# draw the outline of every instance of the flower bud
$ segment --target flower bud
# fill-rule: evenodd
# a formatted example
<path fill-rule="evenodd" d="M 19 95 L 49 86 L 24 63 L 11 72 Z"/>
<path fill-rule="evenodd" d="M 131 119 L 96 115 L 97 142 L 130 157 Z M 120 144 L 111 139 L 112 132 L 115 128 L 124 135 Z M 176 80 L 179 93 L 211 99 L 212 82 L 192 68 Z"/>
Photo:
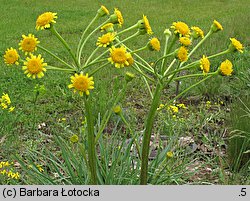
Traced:
<path fill-rule="evenodd" d="M 125 79 L 127 83 L 131 81 L 135 78 L 135 75 L 134 74 L 130 72 L 126 72 L 125 77 Z"/>

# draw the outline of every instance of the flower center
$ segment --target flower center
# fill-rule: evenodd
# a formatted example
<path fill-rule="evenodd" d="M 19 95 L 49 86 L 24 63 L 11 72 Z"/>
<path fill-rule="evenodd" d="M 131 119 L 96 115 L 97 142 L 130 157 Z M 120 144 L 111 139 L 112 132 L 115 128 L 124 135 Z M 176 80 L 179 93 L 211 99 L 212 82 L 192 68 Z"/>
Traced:
<path fill-rule="evenodd" d="M 32 74 L 37 74 L 42 71 L 42 67 L 43 69 L 41 62 L 38 60 L 34 59 L 29 61 L 28 62 L 27 67 L 29 72 Z"/>
<path fill-rule="evenodd" d="M 23 40 L 22 47 L 23 50 L 26 51 L 30 52 L 34 50 L 36 46 L 36 42 L 33 40 L 35 39 L 27 38 Z"/>
<path fill-rule="evenodd" d="M 126 54 L 124 50 L 120 48 L 118 48 L 111 53 L 112 60 L 116 63 L 124 63 L 127 59 Z"/>
<path fill-rule="evenodd" d="M 81 76 L 76 79 L 75 80 L 73 84 L 74 88 L 80 91 L 86 91 L 88 90 L 89 82 L 87 77 L 85 76 Z"/>

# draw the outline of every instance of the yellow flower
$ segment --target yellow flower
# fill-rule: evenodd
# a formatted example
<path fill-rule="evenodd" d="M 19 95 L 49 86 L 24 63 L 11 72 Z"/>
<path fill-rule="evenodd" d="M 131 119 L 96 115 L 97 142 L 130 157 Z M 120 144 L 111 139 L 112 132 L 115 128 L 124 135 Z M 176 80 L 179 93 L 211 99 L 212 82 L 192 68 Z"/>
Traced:
<path fill-rule="evenodd" d="M 112 33 L 109 32 L 105 34 L 98 38 L 98 40 L 96 44 L 97 46 L 102 47 L 106 47 L 110 45 L 114 40 L 115 39 L 115 35 L 116 34 Z"/>
<path fill-rule="evenodd" d="M 203 56 L 200 60 L 200 67 L 202 71 L 203 69 L 203 73 L 208 73 L 210 69 L 210 62 L 208 58 L 204 55 Z"/>
<path fill-rule="evenodd" d="M 178 51 L 177 55 L 178 59 L 182 62 L 187 61 L 188 57 L 188 50 L 183 46 L 181 46 Z"/>
<path fill-rule="evenodd" d="M 148 44 L 150 50 L 155 51 L 160 51 L 160 41 L 155 37 L 151 39 Z"/>
<path fill-rule="evenodd" d="M 123 25 L 124 21 L 122 14 L 117 8 L 116 8 L 115 7 L 114 14 L 110 16 L 111 21 L 112 23 L 117 24 L 121 27 Z"/>
<path fill-rule="evenodd" d="M 212 31 L 215 32 L 222 30 L 223 30 L 223 27 L 222 26 L 218 21 L 214 20 L 212 25 L 211 28 Z"/>
<path fill-rule="evenodd" d="M 147 34 L 152 35 L 153 33 L 149 22 L 147 18 L 147 16 L 143 15 L 142 29 L 144 29 L 145 30 Z"/>
<path fill-rule="evenodd" d="M 13 112 L 15 108 L 16 107 L 12 106 L 9 108 L 9 112 Z"/>
<path fill-rule="evenodd" d="M 0 106 L 1 106 L 3 110 L 8 108 L 8 107 L 11 103 L 11 101 L 9 95 L 5 93 L 4 92 L 0 100 Z M 7 166 L 8 164 L 8 162 L 4 163 L 0 163 L 3 165 Z M 9 109 L 10 110 L 12 107 L 9 108 Z"/>
<path fill-rule="evenodd" d="M 134 60 L 131 54 L 129 53 L 127 53 L 127 59 L 128 65 L 126 64 L 124 65 L 128 66 L 132 65 L 134 62 Z"/>
<path fill-rule="evenodd" d="M 104 25 L 100 28 L 102 33 L 104 31 L 109 32 L 114 32 L 113 26 L 115 25 L 112 23 L 108 23 Z"/>
<path fill-rule="evenodd" d="M 125 75 L 125 80 L 128 82 L 132 81 L 135 77 L 135 75 L 134 74 L 130 72 L 126 72 Z"/>
<path fill-rule="evenodd" d="M 166 158 L 173 158 L 173 153 L 174 152 L 171 151 L 167 152 L 166 156 L 168 157 Z"/>
<path fill-rule="evenodd" d="M 75 143 L 77 143 L 79 139 L 77 135 L 75 134 L 70 137 L 70 142 Z"/>
<path fill-rule="evenodd" d="M 181 103 L 176 105 L 180 108 L 186 109 L 188 108 L 184 105 L 186 104 Z"/>
<path fill-rule="evenodd" d="M 177 22 L 174 22 L 171 27 L 173 30 L 174 28 L 174 33 L 179 36 L 179 35 L 182 36 L 189 36 L 190 32 L 190 30 L 187 24 L 183 22 L 179 22 L 181 21 Z"/>
<path fill-rule="evenodd" d="M 238 52 L 243 53 L 243 48 L 244 48 L 240 41 L 238 41 L 238 40 L 234 38 L 230 38 L 231 42 L 230 46 L 228 47 L 230 48 L 234 51 L 240 51 Z"/>
<path fill-rule="evenodd" d="M 47 12 L 44 13 L 39 16 L 38 17 L 36 21 L 36 29 L 39 30 L 47 29 L 51 27 L 52 23 L 56 23 L 55 19 L 57 18 L 57 13 Z"/>
<path fill-rule="evenodd" d="M 122 111 L 121 107 L 118 105 L 114 107 L 113 110 L 115 114 L 120 115 Z"/>
<path fill-rule="evenodd" d="M 106 7 L 102 5 L 100 9 L 98 11 L 99 16 L 102 17 L 106 15 L 109 15 L 109 11 Z"/>
<path fill-rule="evenodd" d="M 19 44 L 20 48 L 19 49 L 23 51 L 23 53 L 24 51 L 26 56 L 27 54 L 35 51 L 36 49 L 37 51 L 37 44 L 40 43 L 37 38 L 34 38 L 36 37 L 32 34 L 27 35 L 29 36 L 22 35 L 23 39 L 24 40 L 21 40 Z"/>
<path fill-rule="evenodd" d="M 179 110 L 177 109 L 179 108 L 173 105 L 172 107 L 172 105 L 168 107 L 168 110 L 171 110 L 171 112 L 176 113 L 178 113 Z"/>
<path fill-rule="evenodd" d="M 129 56 L 130 55 L 126 52 L 126 48 L 122 46 L 119 48 L 115 48 L 113 45 L 110 49 L 110 58 L 108 58 L 108 62 L 109 60 L 113 65 L 114 63 L 116 68 L 120 68 L 126 66 L 130 65 L 129 64 L 128 60 Z"/>
<path fill-rule="evenodd" d="M 24 61 L 24 66 L 21 68 L 24 70 L 24 74 L 27 74 L 27 77 L 32 77 L 33 79 L 37 78 L 35 77 L 40 78 L 44 76 L 44 73 L 46 70 L 45 66 L 47 66 L 47 63 L 44 63 L 44 60 L 39 53 L 38 57 L 31 54 L 30 57 L 27 57 L 25 63 Z"/>
<path fill-rule="evenodd" d="M 190 28 L 192 29 L 190 30 L 193 30 L 192 36 L 194 36 L 192 37 L 196 39 L 200 37 L 203 38 L 204 38 L 204 34 L 203 30 L 196 26 L 194 26 Z"/>
<path fill-rule="evenodd" d="M 182 45 L 186 46 L 190 46 L 191 45 L 191 41 L 190 38 L 186 37 L 180 37 L 179 41 Z"/>
<path fill-rule="evenodd" d="M 43 170 L 42 165 L 36 165 L 37 169 L 38 167 L 39 172 L 44 172 L 44 168 Z"/>
<path fill-rule="evenodd" d="M 84 92 L 87 96 L 88 95 L 91 93 L 88 91 L 94 89 L 94 84 L 93 77 L 88 77 L 88 72 L 85 76 L 82 71 L 80 74 L 77 74 L 77 73 L 73 76 L 71 76 L 71 80 L 72 84 L 68 85 L 69 88 L 74 88 L 74 92 L 79 92 L 80 96 L 84 96 L 83 95 Z"/>
<path fill-rule="evenodd" d="M 230 76 L 232 74 L 233 70 L 233 66 L 231 62 L 227 59 L 226 61 L 225 59 L 225 61 L 221 63 L 220 68 L 220 72 L 223 74 L 221 75 Z"/>
<path fill-rule="evenodd" d="M 16 49 L 14 49 L 11 47 L 12 48 L 8 48 L 5 52 L 4 58 L 4 62 L 8 65 L 16 64 L 16 65 L 20 64 L 18 63 L 19 57 L 19 55 Z"/>
<path fill-rule="evenodd" d="M 160 110 L 164 108 L 166 106 L 164 104 L 160 104 L 158 108 L 156 109 L 159 110 Z"/>

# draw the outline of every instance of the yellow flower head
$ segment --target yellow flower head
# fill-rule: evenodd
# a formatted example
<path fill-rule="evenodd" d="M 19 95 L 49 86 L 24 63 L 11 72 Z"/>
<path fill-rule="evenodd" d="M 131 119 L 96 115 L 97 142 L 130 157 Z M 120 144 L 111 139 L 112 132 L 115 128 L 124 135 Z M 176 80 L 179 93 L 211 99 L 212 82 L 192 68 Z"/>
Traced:
<path fill-rule="evenodd" d="M 77 74 L 77 73 L 73 76 L 71 76 L 71 80 L 72 84 L 68 85 L 69 88 L 74 88 L 74 92 L 79 92 L 80 96 L 84 96 L 83 95 L 84 92 L 87 96 L 88 95 L 91 93 L 88 91 L 94 89 L 94 84 L 93 77 L 88 77 L 88 72 L 85 76 L 82 71 L 80 74 Z"/>
<path fill-rule="evenodd" d="M 169 110 L 174 113 L 178 113 L 179 111 L 178 107 L 177 107 L 173 105 L 172 105 L 168 107 L 168 111 Z"/>
<path fill-rule="evenodd" d="M 109 32 L 105 34 L 98 38 L 98 40 L 96 44 L 97 46 L 102 47 L 106 47 L 110 45 L 114 40 L 115 39 L 115 35 L 116 34 L 112 33 Z"/>
<path fill-rule="evenodd" d="M 102 33 L 104 31 L 109 32 L 114 32 L 113 26 L 115 25 L 112 23 L 108 23 L 104 25 L 100 28 Z"/>
<path fill-rule="evenodd" d="M 45 66 L 47 66 L 47 63 L 44 63 L 44 60 L 39 53 L 38 57 L 31 54 L 30 57 L 27 57 L 25 63 L 24 61 L 24 66 L 21 68 L 23 69 L 25 74 L 27 74 L 27 77 L 32 77 L 33 79 L 37 78 L 35 77 L 40 78 L 44 76 L 44 72 L 46 72 L 46 70 Z"/>
<path fill-rule="evenodd" d="M 20 48 L 19 49 L 23 51 L 24 53 L 25 51 L 25 55 L 28 55 L 26 54 L 31 53 L 35 51 L 36 49 L 37 51 L 37 44 L 40 43 L 37 38 L 34 38 L 36 37 L 32 34 L 27 35 L 29 36 L 22 35 L 22 39 L 23 38 L 20 42 L 19 44 Z"/>
<path fill-rule="evenodd" d="M 40 172 L 44 172 L 44 168 L 43 170 L 42 165 L 36 165 L 36 166 L 39 171 Z"/>
<path fill-rule="evenodd" d="M 106 7 L 102 5 L 100 9 L 97 11 L 100 17 L 102 17 L 106 15 L 109 15 L 109 11 Z"/>
<path fill-rule="evenodd" d="M 220 67 L 220 71 L 222 75 L 228 76 L 232 75 L 233 70 L 233 66 L 231 62 L 229 60 L 225 60 L 225 61 L 221 63 Z"/>
<path fill-rule="evenodd" d="M 124 65 L 128 66 L 132 65 L 134 62 L 134 60 L 131 54 L 129 53 L 127 53 L 127 59 L 128 65 L 126 64 Z"/>
<path fill-rule="evenodd" d="M 210 69 L 210 62 L 208 58 L 204 55 L 203 56 L 200 60 L 200 67 L 202 71 L 203 69 L 203 73 L 208 73 Z"/>
<path fill-rule="evenodd" d="M 113 112 L 118 115 L 120 115 L 122 111 L 122 108 L 118 105 L 113 108 Z"/>
<path fill-rule="evenodd" d="M 180 37 L 179 41 L 182 45 L 186 46 L 186 47 L 191 45 L 191 41 L 190 38 L 186 37 Z"/>
<path fill-rule="evenodd" d="M 173 153 L 174 152 L 170 151 L 168 153 L 167 151 L 166 157 L 169 158 L 173 158 Z"/>
<path fill-rule="evenodd" d="M 151 39 L 148 44 L 149 49 L 153 51 L 160 51 L 160 41 L 155 37 Z"/>
<path fill-rule="evenodd" d="M 171 27 L 173 30 L 174 28 L 174 33 L 179 36 L 189 36 L 190 32 L 190 30 L 187 24 L 183 22 L 179 22 L 181 21 L 177 22 L 174 22 Z"/>
<path fill-rule="evenodd" d="M 243 48 L 244 50 L 243 44 L 242 46 L 241 42 L 234 38 L 230 38 L 231 42 L 231 43 L 229 47 L 229 49 L 232 49 L 232 51 L 240 51 L 238 52 L 243 53 Z"/>
<path fill-rule="evenodd" d="M 57 13 L 47 12 L 44 13 L 39 16 L 38 17 L 36 23 L 36 28 L 37 30 L 41 30 L 50 28 L 52 23 L 56 23 L 55 19 L 57 19 Z"/>
<path fill-rule="evenodd" d="M 124 21 L 122 14 L 117 8 L 116 8 L 115 7 L 114 14 L 110 16 L 111 21 L 112 23 L 117 24 L 121 27 L 123 25 Z"/>
<path fill-rule="evenodd" d="M 9 108 L 9 112 L 13 112 L 15 108 L 16 107 L 12 106 Z"/>
<path fill-rule="evenodd" d="M 187 48 L 186 48 L 183 46 L 182 45 L 179 49 L 177 54 L 177 58 L 182 62 L 187 61 L 188 57 L 188 52 Z"/>
<path fill-rule="evenodd" d="M 194 27 L 191 27 L 192 32 L 193 31 L 192 35 L 194 39 L 200 38 L 198 37 L 204 38 L 204 34 L 203 30 L 196 26 L 192 26 Z"/>
<path fill-rule="evenodd" d="M 126 72 L 125 76 L 125 80 L 128 82 L 132 81 L 135 77 L 135 74 L 134 74 L 130 72 Z"/>
<path fill-rule="evenodd" d="M 222 26 L 218 21 L 214 20 L 212 25 L 211 28 L 212 31 L 215 32 L 222 30 L 223 30 L 223 27 Z"/>
<path fill-rule="evenodd" d="M 8 48 L 5 52 L 4 57 L 4 62 L 8 65 L 16 64 L 16 65 L 20 64 L 18 63 L 19 57 L 19 55 L 16 49 L 14 49 L 11 47 L 12 48 Z"/>
<path fill-rule="evenodd" d="M 126 66 L 130 65 L 129 64 L 128 59 L 130 57 L 129 53 L 126 52 L 126 48 L 124 46 L 118 47 L 120 48 L 115 48 L 113 45 L 110 49 L 110 57 L 108 58 L 108 62 L 109 60 L 113 65 L 114 63 L 116 68 L 120 68 Z"/>
<path fill-rule="evenodd" d="M 8 107 L 11 103 L 11 101 L 9 95 L 5 93 L 4 92 L 0 100 L 0 104 L 2 108 L 3 109 L 7 109 Z"/>
<path fill-rule="evenodd" d="M 142 32 L 142 34 L 146 33 L 150 35 L 154 34 L 153 33 L 148 19 L 147 20 L 147 16 L 143 15 L 143 19 L 138 22 L 139 23 L 139 27 Z"/>
<path fill-rule="evenodd" d="M 75 134 L 70 137 L 70 142 L 75 143 L 77 143 L 79 140 L 78 136 Z"/>

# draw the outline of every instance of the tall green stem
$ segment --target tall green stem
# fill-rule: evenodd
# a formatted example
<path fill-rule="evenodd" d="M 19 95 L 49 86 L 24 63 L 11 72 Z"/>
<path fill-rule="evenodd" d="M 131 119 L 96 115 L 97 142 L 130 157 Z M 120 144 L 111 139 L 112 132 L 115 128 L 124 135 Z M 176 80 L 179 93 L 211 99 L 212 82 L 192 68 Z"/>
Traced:
<path fill-rule="evenodd" d="M 76 57 L 72 51 L 72 50 L 69 46 L 68 44 L 63 38 L 57 31 L 54 26 L 51 26 L 50 31 L 51 29 L 51 31 L 60 41 L 65 47 L 70 54 L 73 59 L 75 63 L 75 65 L 79 67 L 79 65 L 77 61 Z"/>
<path fill-rule="evenodd" d="M 91 176 L 91 183 L 92 185 L 96 185 L 97 183 L 97 179 L 96 162 L 96 156 L 95 143 L 94 128 L 93 117 L 91 109 L 91 103 L 90 105 L 88 98 L 87 100 L 87 96 L 85 96 L 84 99 L 85 108 L 87 121 L 87 128 L 88 134 L 87 132 L 88 150 L 88 155 L 89 165 Z"/>
<path fill-rule="evenodd" d="M 141 175 L 140 173 L 140 184 L 142 185 L 146 185 L 147 183 L 148 165 L 149 147 L 150 143 L 150 139 L 152 131 L 154 120 L 158 105 L 159 105 L 162 88 L 162 86 L 160 82 L 158 82 L 154 93 L 154 97 L 148 114 L 145 126 L 145 129 L 143 137 L 142 154 Z"/>

